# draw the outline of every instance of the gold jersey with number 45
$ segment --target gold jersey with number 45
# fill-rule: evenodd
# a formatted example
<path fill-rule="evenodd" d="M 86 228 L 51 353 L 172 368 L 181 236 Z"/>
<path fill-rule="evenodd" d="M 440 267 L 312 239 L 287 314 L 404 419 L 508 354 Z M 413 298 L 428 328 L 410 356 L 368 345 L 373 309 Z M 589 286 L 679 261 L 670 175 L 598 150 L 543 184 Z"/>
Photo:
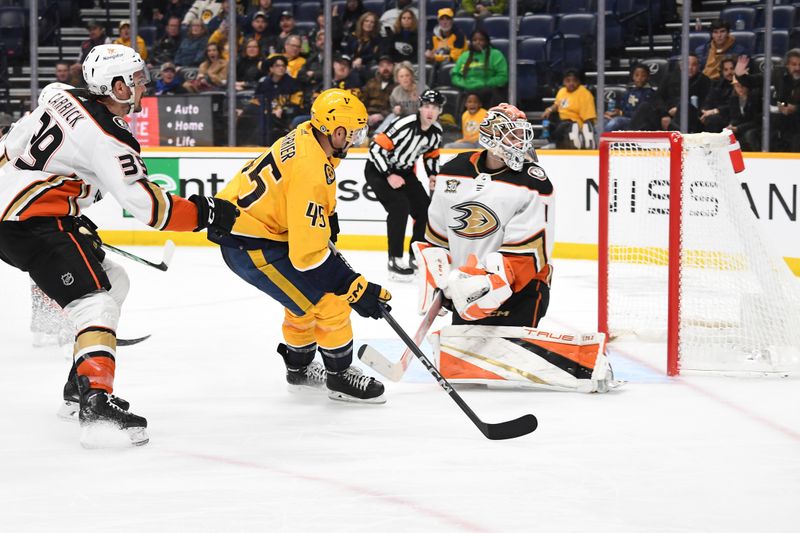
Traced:
<path fill-rule="evenodd" d="M 231 233 L 236 236 L 284 242 L 288 242 L 290 260 L 297 270 L 310 270 L 320 265 L 328 256 L 328 241 L 330 237 L 329 216 L 335 211 L 336 199 L 335 169 L 340 159 L 327 157 L 314 136 L 310 122 L 305 122 L 273 144 L 265 153 L 246 164 L 217 196 L 235 203 L 241 211 Z"/>

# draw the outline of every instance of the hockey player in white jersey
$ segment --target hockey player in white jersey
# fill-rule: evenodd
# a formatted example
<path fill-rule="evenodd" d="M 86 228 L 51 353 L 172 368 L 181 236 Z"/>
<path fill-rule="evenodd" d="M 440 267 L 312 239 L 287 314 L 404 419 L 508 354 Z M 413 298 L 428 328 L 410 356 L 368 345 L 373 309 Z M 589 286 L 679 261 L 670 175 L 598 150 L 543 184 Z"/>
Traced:
<path fill-rule="evenodd" d="M 116 327 L 129 284 L 125 270 L 106 258 L 93 224 L 81 215 L 81 210 L 105 196 L 112 195 L 132 216 L 158 230 L 187 231 L 230 231 L 237 215 L 237 208 L 224 200 L 193 195 L 189 200 L 170 194 L 149 181 L 139 146 L 123 117 L 139 109 L 148 79 L 147 70 L 139 54 L 127 46 L 103 45 L 93 48 L 81 66 L 88 90 L 54 90 L 34 112 L 20 120 L 4 139 L 0 162 L 0 260 L 28 273 L 35 283 L 64 309 L 75 326 L 74 363 L 64 389 L 65 408 L 77 411 L 82 428 L 81 443 L 91 447 L 94 428 L 105 426 L 128 437 L 131 444 L 140 445 L 148 441 L 145 418 L 128 411 L 129 403 L 112 395 L 115 369 Z"/>
<path fill-rule="evenodd" d="M 425 244 L 414 244 L 421 273 L 421 313 L 431 305 L 435 289 L 442 289 L 453 306 L 453 326 L 445 327 L 437 338 L 440 370 L 450 381 L 508 386 L 520 385 L 564 390 L 605 391 L 613 378 L 602 350 L 605 341 L 601 334 L 581 335 L 544 332 L 535 329 L 547 311 L 550 295 L 555 207 L 553 185 L 543 168 L 537 164 L 533 144 L 533 128 L 521 111 L 509 104 L 501 104 L 490 109 L 480 126 L 479 141 L 484 150 L 459 154 L 443 166 L 438 175 L 429 210 Z"/>

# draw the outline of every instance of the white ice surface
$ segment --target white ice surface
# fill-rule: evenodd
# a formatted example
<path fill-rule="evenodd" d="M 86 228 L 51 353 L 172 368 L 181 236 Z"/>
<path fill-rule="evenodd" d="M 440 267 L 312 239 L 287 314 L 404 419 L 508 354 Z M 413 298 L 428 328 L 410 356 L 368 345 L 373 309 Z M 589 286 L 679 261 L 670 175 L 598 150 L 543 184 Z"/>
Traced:
<path fill-rule="evenodd" d="M 29 287 L 26 275 L 0 263 L 0 406 L 0 532 L 115 532 L 430 531 L 675 533 L 680 532 L 800 532 L 800 382 L 796 379 L 748 379 L 712 376 L 664 377 L 664 356 L 643 345 L 626 344 L 610 354 L 618 376 L 630 381 L 623 389 L 606 395 L 465 390 L 461 394 L 484 421 L 499 421 L 534 412 L 541 424 L 534 434 L 510 441 L 487 441 L 415 360 L 403 383 L 387 383 L 387 405 L 346 405 L 322 397 L 290 395 L 286 390 L 283 365 L 274 348 L 280 340 L 281 308 L 227 270 L 215 248 L 179 248 L 167 274 L 112 256 L 130 272 L 132 287 L 119 327 L 120 337 L 152 336 L 146 343 L 118 350 L 116 392 L 131 402 L 133 411 L 148 418 L 151 441 L 145 447 L 122 450 L 85 450 L 78 444 L 79 428 L 55 417 L 70 362 L 59 349 L 31 348 Z M 595 330 L 595 262 L 561 261 L 556 265 L 551 307 L 542 327 Z M 368 340 L 394 360 L 403 347 L 386 323 L 353 317 L 357 345 Z M 411 334 L 418 324 L 414 286 L 389 282 L 396 316 Z M 348 252 L 350 262 L 370 279 L 385 281 L 384 253 Z M 131 247 L 132 252 L 156 259 L 158 249 Z"/>

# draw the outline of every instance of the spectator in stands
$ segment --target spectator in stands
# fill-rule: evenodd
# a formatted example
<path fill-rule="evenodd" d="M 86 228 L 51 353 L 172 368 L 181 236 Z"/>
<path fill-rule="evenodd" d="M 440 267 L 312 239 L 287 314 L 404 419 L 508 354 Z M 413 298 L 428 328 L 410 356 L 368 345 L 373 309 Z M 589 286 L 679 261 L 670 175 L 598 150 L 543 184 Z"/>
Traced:
<path fill-rule="evenodd" d="M 188 34 L 182 39 L 175 55 L 175 64 L 184 67 L 198 67 L 203 60 L 206 49 L 206 45 L 208 40 L 205 27 L 201 20 L 195 20 L 190 24 Z"/>
<path fill-rule="evenodd" d="M 130 20 L 121 20 L 118 27 L 119 29 L 119 37 L 112 42 L 115 44 L 120 44 L 124 46 L 131 47 L 131 27 Z M 137 51 L 144 61 L 147 61 L 148 55 L 148 51 L 145 43 L 143 39 L 140 35 L 136 35 L 136 49 Z"/>
<path fill-rule="evenodd" d="M 270 34 L 277 34 L 280 30 L 280 16 L 281 12 L 272 5 L 273 4 L 272 0 L 258 0 L 255 4 L 248 12 L 248 16 L 244 22 L 245 27 L 249 26 L 252 19 L 259 12 L 263 13 L 267 19 L 267 32 Z"/>
<path fill-rule="evenodd" d="M 204 20 L 208 34 L 210 34 L 219 28 L 223 21 L 227 21 L 229 17 L 228 12 L 228 0 L 222 0 L 220 10 L 209 20 Z M 236 5 L 236 10 L 237 28 L 241 29 L 241 28 L 245 27 L 244 6 L 241 0 L 237 0 Z"/>
<path fill-rule="evenodd" d="M 361 75 L 363 69 L 375 63 L 379 55 L 379 51 L 381 39 L 377 25 L 378 18 L 376 14 L 371 12 L 364 12 L 356 23 L 353 31 L 342 48 L 342 52 L 353 57 L 353 68 Z"/>
<path fill-rule="evenodd" d="M 315 34 L 315 39 L 308 58 L 297 78 L 300 82 L 304 89 L 304 102 L 310 103 L 315 99 L 314 92 L 321 93 L 321 84 L 324 74 L 324 48 L 325 30 L 321 29 Z"/>
<path fill-rule="evenodd" d="M 224 16 L 219 16 L 220 12 L 227 12 L 227 0 L 195 0 L 184 17 L 182 24 L 188 27 L 194 20 L 199 20 L 205 25 L 209 24 L 217 16 L 217 20 L 209 29 L 210 32 L 216 29 Z M 242 15 L 244 10 L 242 0 L 236 0 L 236 8 L 237 14 Z"/>
<path fill-rule="evenodd" d="M 301 35 L 295 28 L 296 24 L 293 14 L 288 11 L 284 11 L 281 13 L 280 24 L 280 31 L 276 34 L 270 35 L 267 42 L 269 54 L 273 54 L 282 50 L 284 50 L 285 40 L 291 35 Z"/>
<path fill-rule="evenodd" d="M 734 92 L 732 83 L 737 62 L 733 57 L 723 58 L 720 64 L 720 77 L 711 83 L 708 95 L 700 109 L 700 115 L 699 119 L 703 126 L 703 131 L 719 133 L 730 122 L 729 105 Z M 739 57 L 746 60 L 746 56 Z"/>
<path fill-rule="evenodd" d="M 709 41 L 697 47 L 695 51 L 703 68 L 703 74 L 710 79 L 715 80 L 719 78 L 720 74 L 720 63 L 725 56 L 733 56 L 746 55 L 746 51 L 743 46 L 735 42 L 735 37 L 730 34 L 730 27 L 729 23 L 720 19 L 717 19 L 711 22 L 710 33 L 711 37 Z"/>
<path fill-rule="evenodd" d="M 376 133 L 380 133 L 394 120 L 399 117 L 416 113 L 419 108 L 419 94 L 413 66 L 409 61 L 404 61 L 394 65 L 394 78 L 396 85 L 392 91 L 389 100 L 391 113 L 389 113 L 381 124 L 376 130 Z"/>
<path fill-rule="evenodd" d="M 784 75 L 775 80 L 778 114 L 774 116 L 773 124 L 776 140 L 774 148 L 796 152 L 800 151 L 800 49 L 794 48 L 787 52 L 785 62 L 785 71 Z"/>
<path fill-rule="evenodd" d="M 168 62 L 173 62 L 181 41 L 181 32 L 180 19 L 176 17 L 170 17 L 167 21 L 164 34 L 154 45 L 151 59 L 154 66 Z"/>
<path fill-rule="evenodd" d="M 605 126 L 605 131 L 609 131 L 628 130 L 634 115 L 639 106 L 653 99 L 657 92 L 650 86 L 649 82 L 650 72 L 648 67 L 642 64 L 634 66 L 631 75 L 632 84 L 628 86 L 620 101 L 615 101 L 616 107 L 612 110 L 607 110 L 603 115 L 608 121 Z"/>
<path fill-rule="evenodd" d="M 413 63 L 417 63 L 417 35 L 418 21 L 415 12 L 410 9 L 404 9 L 396 21 L 393 28 L 393 32 L 384 39 L 381 54 L 387 54 L 392 56 L 395 62 L 408 61 Z"/>
<path fill-rule="evenodd" d="M 462 137 L 456 141 L 446 145 L 445 148 L 462 149 L 476 149 L 480 148 L 478 141 L 479 136 L 480 124 L 487 116 L 487 111 L 483 106 L 478 93 L 472 92 L 467 95 L 465 102 L 465 110 L 461 117 Z"/>
<path fill-rule="evenodd" d="M 473 16 L 477 19 L 482 19 L 495 14 L 502 14 L 506 11 L 507 0 L 462 0 L 461 7 L 458 14 L 463 15 Z"/>
<path fill-rule="evenodd" d="M 288 74 L 296 79 L 306 62 L 306 58 L 301 55 L 303 40 L 299 35 L 291 34 L 284 41 L 284 45 L 282 53 L 288 61 Z"/>
<path fill-rule="evenodd" d="M 258 42 L 263 54 L 267 54 L 268 48 L 269 33 L 268 30 L 268 19 L 265 13 L 260 11 L 253 14 L 252 18 L 248 26 L 246 26 L 245 36 L 248 38 L 253 38 Z"/>
<path fill-rule="evenodd" d="M 237 125 L 239 136 L 246 144 L 268 145 L 288 131 L 290 123 L 302 105 L 303 94 L 297 81 L 286 73 L 288 62 L 285 57 L 277 55 L 267 59 L 269 75 L 260 81 L 255 91 L 255 97 L 244 109 Z"/>
<path fill-rule="evenodd" d="M 205 59 L 200 65 L 197 76 L 194 80 L 185 82 L 184 87 L 191 92 L 199 92 L 217 90 L 222 90 L 226 84 L 228 61 L 222 58 L 222 52 L 220 47 L 215 43 L 207 43 Z"/>
<path fill-rule="evenodd" d="M 70 64 L 65 61 L 58 61 L 55 65 L 55 77 L 54 81 L 66 84 L 73 85 L 71 76 L 70 71 Z"/>
<path fill-rule="evenodd" d="M 726 127 L 735 133 L 743 151 L 757 151 L 761 150 L 762 120 L 762 103 L 759 87 L 752 87 L 748 85 L 752 79 L 745 77 L 741 79 L 735 76 L 732 83 L 734 92 L 729 102 L 730 124 Z"/>
<path fill-rule="evenodd" d="M 81 43 L 80 50 L 80 55 L 77 63 L 72 64 L 70 68 L 71 72 L 71 78 L 76 82 L 75 87 L 85 87 L 85 82 L 82 73 L 82 64 L 87 54 L 97 45 L 110 43 L 110 39 L 106 35 L 105 28 L 99 22 L 89 19 L 86 26 L 89 32 L 89 38 Z"/>
<path fill-rule="evenodd" d="M 390 55 L 384 55 L 379 58 L 377 70 L 374 77 L 368 81 L 361 91 L 361 99 L 367 108 L 368 116 L 368 125 L 371 130 L 383 122 L 389 113 L 390 109 L 390 97 L 396 85 L 394 78 L 394 62 Z"/>
<path fill-rule="evenodd" d="M 418 10 L 414 7 L 411 6 L 413 0 L 396 0 L 396 7 L 385 11 L 379 20 L 380 32 L 381 36 L 385 37 L 391 35 L 394 31 L 394 27 L 401 13 L 405 9 L 410 9 L 413 11 L 415 18 L 418 18 Z"/>
<path fill-rule="evenodd" d="M 437 11 L 438 25 L 434 28 L 426 49 L 425 56 L 428 62 L 432 62 L 437 65 L 445 64 L 451 62 L 456 62 L 459 57 L 467 48 L 467 44 L 466 37 L 453 25 L 453 18 L 454 14 L 452 8 L 442 8 Z"/>
<path fill-rule="evenodd" d="M 229 37 L 228 24 L 227 20 L 223 20 L 219 26 L 211 35 L 208 40 L 208 43 L 213 43 L 217 45 L 221 51 L 222 57 L 225 61 L 230 61 L 229 48 Z M 242 46 L 244 37 L 241 32 L 237 32 L 238 34 L 236 41 L 237 45 L 236 46 L 237 52 L 233 55 L 238 56 L 238 49 Z"/>
<path fill-rule="evenodd" d="M 251 38 L 246 41 L 243 54 L 240 58 L 237 64 L 237 74 L 236 87 L 237 91 L 254 89 L 259 81 L 265 74 L 261 51 L 258 40 Z"/>
<path fill-rule="evenodd" d="M 567 70 L 563 77 L 563 85 L 556 94 L 555 102 L 544 110 L 542 117 L 550 120 L 551 140 L 557 148 L 566 149 L 594 148 L 594 132 L 593 125 L 596 119 L 595 99 L 591 93 L 581 82 L 580 73 L 576 70 Z M 557 120 L 552 117 L 555 112 Z"/>
<path fill-rule="evenodd" d="M 365 12 L 362 0 L 346 0 L 343 11 L 338 15 L 341 25 L 341 30 L 345 41 L 355 32 L 358 27 L 358 22 Z"/>
<path fill-rule="evenodd" d="M 184 80 L 177 72 L 174 64 L 167 62 L 160 67 L 160 75 L 155 84 L 152 94 L 156 96 L 174 94 L 185 94 L 189 91 L 183 86 Z"/>
<path fill-rule="evenodd" d="M 451 73 L 451 83 L 456 87 L 465 91 L 478 92 L 485 107 L 491 107 L 495 101 L 499 100 L 499 90 L 508 84 L 508 62 L 501 51 L 491 46 L 491 41 L 487 33 L 480 29 L 473 32 L 467 52 L 460 55 Z"/>
<path fill-rule="evenodd" d="M 361 83 L 359 75 L 352 70 L 352 60 L 349 55 L 341 54 L 335 57 L 333 63 L 333 75 L 330 88 L 337 88 L 351 91 L 356 97 L 360 97 L 361 87 Z"/>
<path fill-rule="evenodd" d="M 640 131 L 675 130 L 680 129 L 678 125 L 681 94 L 681 83 L 680 70 L 670 73 L 658 89 L 656 98 L 639 106 L 632 119 L 630 129 Z M 688 59 L 689 91 L 690 100 L 688 112 L 689 125 L 687 130 L 691 133 L 702 131 L 699 119 L 699 108 L 703 106 L 712 82 L 700 71 L 700 63 L 697 55 L 692 53 Z"/>
<path fill-rule="evenodd" d="M 153 8 L 153 21 L 157 28 L 157 35 L 162 36 L 169 33 L 168 26 L 172 18 L 177 18 L 179 27 L 182 21 L 189 9 L 189 5 L 183 0 L 168 0 L 163 7 Z"/>

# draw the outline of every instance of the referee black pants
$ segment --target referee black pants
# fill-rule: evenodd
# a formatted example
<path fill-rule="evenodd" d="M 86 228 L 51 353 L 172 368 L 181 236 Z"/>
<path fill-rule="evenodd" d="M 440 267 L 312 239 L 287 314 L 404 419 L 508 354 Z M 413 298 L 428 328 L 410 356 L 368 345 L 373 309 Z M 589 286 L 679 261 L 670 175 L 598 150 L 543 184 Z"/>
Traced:
<path fill-rule="evenodd" d="M 412 242 L 417 241 L 423 241 L 428 217 L 427 212 L 430 201 L 427 191 L 412 170 L 398 171 L 393 172 L 404 178 L 405 184 L 397 189 L 393 189 L 372 162 L 367 161 L 365 168 L 365 176 L 366 180 L 387 212 L 387 227 L 388 249 L 390 257 L 400 257 L 404 255 L 403 246 L 406 224 L 410 213 L 413 220 Z"/>

